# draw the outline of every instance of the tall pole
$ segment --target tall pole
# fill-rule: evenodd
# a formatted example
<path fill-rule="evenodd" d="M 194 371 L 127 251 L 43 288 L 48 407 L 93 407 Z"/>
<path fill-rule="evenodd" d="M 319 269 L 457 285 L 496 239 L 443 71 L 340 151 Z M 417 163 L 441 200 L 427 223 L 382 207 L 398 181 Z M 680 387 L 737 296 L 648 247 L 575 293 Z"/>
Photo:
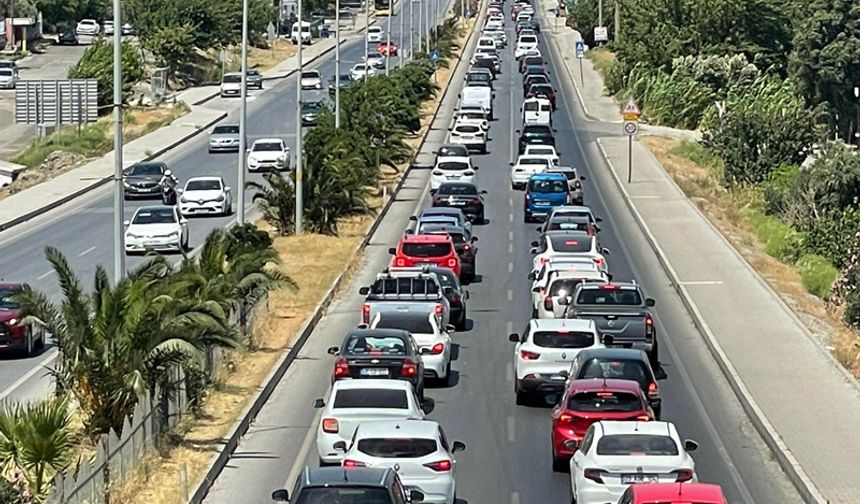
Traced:
<path fill-rule="evenodd" d="M 335 127 L 340 129 L 340 48 L 340 0 L 336 0 L 336 25 L 335 30 L 336 36 L 335 59 Z"/>
<path fill-rule="evenodd" d="M 409 38 L 409 51 L 410 59 L 412 59 L 414 48 L 414 17 L 413 10 L 414 0 L 409 0 L 410 29 Z"/>
<path fill-rule="evenodd" d="M 404 19 L 405 11 L 404 13 L 401 5 L 400 7 L 401 12 L 399 14 L 400 28 L 398 49 L 399 67 L 402 69 L 404 65 L 404 50 L 405 50 L 403 42 L 404 42 Z"/>
<path fill-rule="evenodd" d="M 242 27 L 241 64 L 240 116 L 239 119 L 239 135 L 238 178 L 236 191 L 237 201 L 237 224 L 241 226 L 245 223 L 245 170 L 247 143 L 246 135 L 247 135 L 246 121 L 247 117 L 247 76 L 248 42 L 248 16 L 249 4 L 248 0 L 243 0 Z"/>
<path fill-rule="evenodd" d="M 860 148 L 860 87 L 856 86 L 853 89 L 854 95 L 857 102 L 856 106 L 857 108 L 857 115 L 856 122 L 854 128 L 854 133 L 856 141 Z"/>
<path fill-rule="evenodd" d="M 620 29 L 621 19 L 620 4 L 620 0 L 615 0 L 614 23 L 614 40 L 616 41 L 620 40 Z"/>
<path fill-rule="evenodd" d="M 297 5 L 299 29 L 299 36 L 297 54 L 299 82 L 297 82 L 296 90 L 296 168 L 295 175 L 296 186 L 295 233 L 296 236 L 300 236 L 303 231 L 303 182 L 302 129 L 301 108 L 302 92 L 300 81 L 303 68 L 302 51 L 303 41 L 302 18 L 302 0 L 298 0 Z"/>
<path fill-rule="evenodd" d="M 113 0 L 113 9 L 114 21 L 116 29 L 113 35 L 113 70 L 114 142 L 114 259 L 115 272 L 114 277 L 115 283 L 119 283 L 125 274 L 123 194 L 124 189 L 123 182 L 123 158 L 122 151 L 123 147 L 122 114 L 122 46 L 120 33 L 121 21 L 121 0 Z"/>
<path fill-rule="evenodd" d="M 428 0 L 420 0 L 419 7 L 418 31 L 419 37 L 419 45 L 420 49 L 418 50 L 424 51 L 424 30 L 423 23 L 424 3 Z"/>
<path fill-rule="evenodd" d="M 603 25 L 603 0 L 598 0 L 598 26 L 602 27 Z"/>
<path fill-rule="evenodd" d="M 389 6 L 389 10 L 387 22 L 386 45 L 387 45 L 386 62 L 386 76 L 388 76 L 390 72 L 391 48 L 391 18 L 393 14 L 393 0 L 390 0 Z"/>
<path fill-rule="evenodd" d="M 363 78 L 366 83 L 368 75 L 370 69 L 369 58 L 369 43 L 370 11 L 370 4 L 372 0 L 365 0 L 366 8 L 365 19 L 366 17 L 365 36 L 364 59 L 365 66 L 365 70 Z"/>

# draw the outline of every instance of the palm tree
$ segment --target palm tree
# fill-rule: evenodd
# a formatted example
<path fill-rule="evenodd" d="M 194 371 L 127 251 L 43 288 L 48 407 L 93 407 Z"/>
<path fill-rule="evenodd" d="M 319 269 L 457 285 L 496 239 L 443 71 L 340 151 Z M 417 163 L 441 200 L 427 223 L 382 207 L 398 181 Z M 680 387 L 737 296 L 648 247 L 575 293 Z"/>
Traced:
<path fill-rule="evenodd" d="M 339 220 L 348 217 L 366 214 L 372 211 L 367 201 L 368 191 L 361 176 L 363 161 L 359 156 L 340 150 L 335 150 L 326 155 L 322 163 L 308 168 L 306 183 L 306 215 L 309 231 L 337 236 Z"/>
<path fill-rule="evenodd" d="M 263 174 L 266 185 L 253 181 L 246 182 L 246 188 L 255 190 L 252 200 L 261 211 L 266 222 L 275 228 L 280 235 L 285 236 L 294 232 L 295 193 L 294 184 L 291 178 L 285 178 L 280 172 L 274 171 Z"/>
<path fill-rule="evenodd" d="M 46 255 L 58 277 L 64 300 L 58 305 L 51 302 L 45 294 L 26 287 L 18 297 L 24 312 L 23 322 L 42 325 L 52 334 L 60 351 L 59 366 L 54 372 L 59 388 L 73 395 L 84 414 L 86 433 L 94 439 L 112 429 L 121 435 L 124 420 L 131 415 L 141 395 L 152 389 L 167 364 L 184 362 L 189 357 L 199 358 L 201 351 L 211 346 L 231 347 L 237 345 L 238 337 L 229 324 L 229 316 L 220 299 L 191 299 L 172 295 L 170 291 L 171 269 L 164 259 L 153 258 L 131 271 L 112 288 L 102 267 L 96 269 L 93 293 L 86 294 L 63 254 L 48 246 Z"/>
<path fill-rule="evenodd" d="M 28 493 L 39 499 L 47 493 L 56 474 L 68 468 L 75 459 L 75 436 L 72 428 L 69 404 L 67 398 L 52 398 L 41 402 L 24 406 L 15 405 L 0 412 L 0 465 L 3 471 L 3 477 L 21 471 Z"/>

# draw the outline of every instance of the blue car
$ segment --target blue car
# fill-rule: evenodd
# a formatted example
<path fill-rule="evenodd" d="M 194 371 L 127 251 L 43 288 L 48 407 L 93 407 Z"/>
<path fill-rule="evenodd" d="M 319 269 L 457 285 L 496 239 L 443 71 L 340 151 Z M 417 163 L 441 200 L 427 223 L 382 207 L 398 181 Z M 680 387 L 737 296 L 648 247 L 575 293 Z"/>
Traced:
<path fill-rule="evenodd" d="M 561 173 L 539 173 L 531 176 L 528 181 L 524 198 L 524 222 L 531 222 L 537 217 L 543 220 L 555 207 L 570 204 L 570 189 L 565 175 Z"/>

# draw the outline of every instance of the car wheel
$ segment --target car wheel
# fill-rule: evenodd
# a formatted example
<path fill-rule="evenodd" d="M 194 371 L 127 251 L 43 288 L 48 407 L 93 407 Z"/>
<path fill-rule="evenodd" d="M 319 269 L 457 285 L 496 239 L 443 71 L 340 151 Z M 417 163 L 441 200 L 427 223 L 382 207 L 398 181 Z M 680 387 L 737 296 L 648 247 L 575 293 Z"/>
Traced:
<path fill-rule="evenodd" d="M 532 310 L 532 314 L 531 318 L 534 319 L 540 318 L 539 317 L 538 311 L 537 309 L 533 307 Z"/>
<path fill-rule="evenodd" d="M 34 348 L 37 350 L 43 350 L 45 347 L 46 342 L 45 339 L 46 339 L 45 332 L 44 330 L 40 329 L 39 334 L 40 332 L 39 337 L 34 343 Z"/>
<path fill-rule="evenodd" d="M 425 400 L 424 389 L 424 385 L 422 381 L 422 383 L 418 389 L 418 398 L 421 403 Z"/>
<path fill-rule="evenodd" d="M 462 331 L 466 329 L 466 325 L 467 317 L 465 308 L 464 308 L 461 315 L 455 324 L 455 328 L 460 331 Z"/>
<path fill-rule="evenodd" d="M 321 458 L 319 458 L 318 463 L 319 463 L 319 467 L 328 467 L 341 465 L 337 463 L 326 462 Z"/>
<path fill-rule="evenodd" d="M 30 357 L 34 355 L 34 338 L 33 333 L 32 326 L 29 326 L 26 333 L 26 341 L 25 356 Z"/>
<path fill-rule="evenodd" d="M 655 339 L 651 350 L 648 354 L 649 360 L 652 367 L 655 372 L 659 367 L 659 349 L 658 342 L 655 337 Z"/>
<path fill-rule="evenodd" d="M 568 462 L 565 458 L 556 456 L 554 455 L 552 459 L 552 467 L 554 472 L 559 472 L 563 473 L 569 471 L 569 466 Z"/>
<path fill-rule="evenodd" d="M 528 395 L 520 390 L 515 380 L 514 386 L 514 390 L 516 398 L 516 405 L 525 405 L 528 401 Z"/>

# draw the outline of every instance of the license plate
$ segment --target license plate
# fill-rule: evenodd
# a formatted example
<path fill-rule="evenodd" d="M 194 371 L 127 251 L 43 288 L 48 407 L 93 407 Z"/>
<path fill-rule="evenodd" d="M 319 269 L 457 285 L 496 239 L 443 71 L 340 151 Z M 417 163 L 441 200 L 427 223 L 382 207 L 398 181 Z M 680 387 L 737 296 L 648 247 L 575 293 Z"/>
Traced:
<path fill-rule="evenodd" d="M 545 202 L 539 201 L 534 203 L 536 204 L 534 205 L 539 206 L 547 206 L 551 204 L 549 202 Z"/>
<path fill-rule="evenodd" d="M 450 180 L 459 180 L 460 176 L 454 175 L 456 176 L 447 176 L 447 179 Z"/>
<path fill-rule="evenodd" d="M 390 371 L 386 368 L 362 368 L 359 373 L 363 376 L 388 376 Z"/>
<path fill-rule="evenodd" d="M 621 483 L 625 485 L 629 484 L 638 483 L 658 483 L 658 476 L 655 474 L 640 474 L 622 474 L 621 479 Z"/>

